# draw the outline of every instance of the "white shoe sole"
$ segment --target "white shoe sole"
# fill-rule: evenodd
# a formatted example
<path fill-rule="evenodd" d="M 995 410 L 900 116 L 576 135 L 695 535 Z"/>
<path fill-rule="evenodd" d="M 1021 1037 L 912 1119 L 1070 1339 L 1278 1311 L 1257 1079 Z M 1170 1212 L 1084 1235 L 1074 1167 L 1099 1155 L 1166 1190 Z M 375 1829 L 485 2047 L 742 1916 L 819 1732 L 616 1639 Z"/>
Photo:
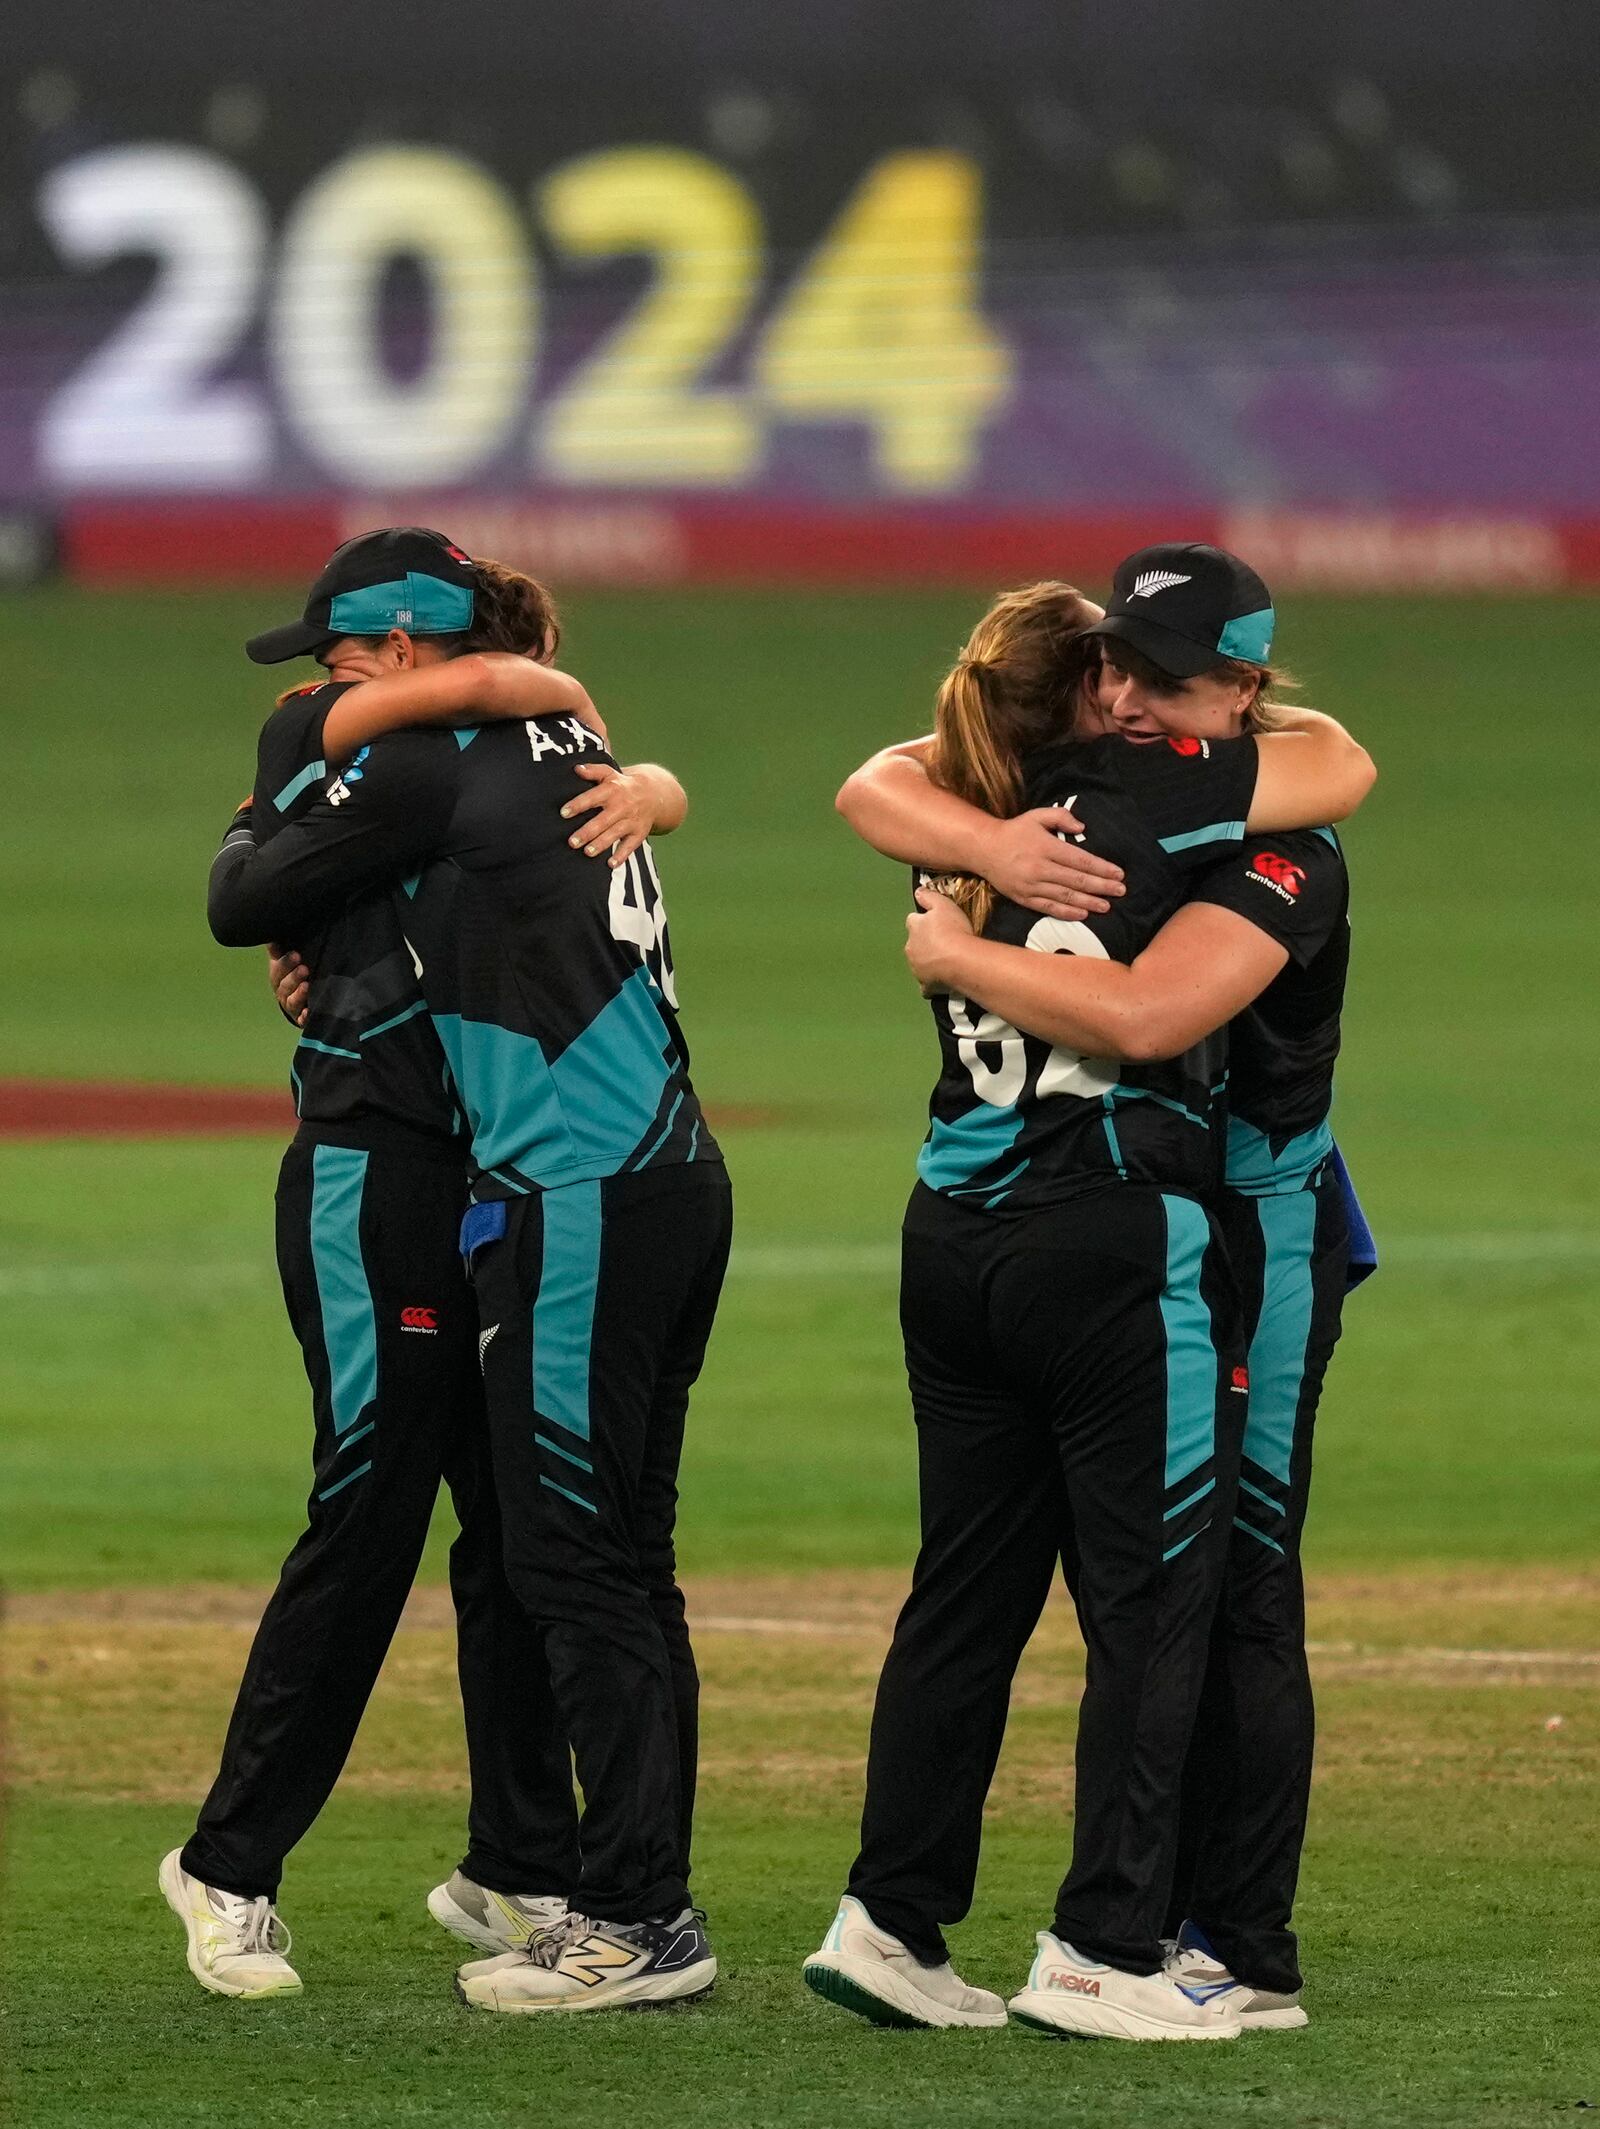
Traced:
<path fill-rule="evenodd" d="M 1310 2023 L 1304 2007 L 1291 2006 L 1256 2013 L 1240 2012 L 1240 2023 L 1245 2030 L 1288 2030 L 1304 2028 Z"/>
<path fill-rule="evenodd" d="M 1008 2009 L 1019 2022 L 1038 2032 L 1066 2037 L 1110 2038 L 1126 2041 L 1208 2041 L 1236 2039 L 1243 2030 L 1236 2014 L 1223 2022 L 1200 2025 L 1171 2022 L 1103 2001 L 1056 1991 L 1024 1990 L 1010 2000 Z"/>
<path fill-rule="evenodd" d="M 457 1996 L 469 2007 L 502 2014 L 578 2013 L 610 2009 L 647 2009 L 691 2002 L 709 1995 L 717 1977 L 717 1962 L 713 1956 L 670 1976 L 648 1975 L 611 1984 L 601 1983 L 580 1995 L 528 2001 L 514 1996 L 502 1999 L 497 1990 L 498 1975 L 481 1976 L 465 1982 L 458 1975 L 455 1985 Z"/>
<path fill-rule="evenodd" d="M 992 2012 L 963 2012 L 938 2002 L 918 1989 L 913 1979 L 892 1966 L 830 1951 L 813 1954 L 802 1967 L 802 1979 L 817 1995 L 882 2027 L 940 2029 L 963 2027 L 1000 2028 L 1008 2023 L 1005 2008 Z"/>
<path fill-rule="evenodd" d="M 209 1992 L 234 1999 L 255 2000 L 302 1992 L 302 1984 L 298 1976 L 258 1988 L 239 1985 L 208 1971 L 199 1959 L 194 1920 L 189 1911 L 183 1887 L 183 1875 L 180 1862 L 181 1850 L 174 1850 L 163 1859 L 158 1872 L 159 1887 L 168 1904 L 184 1927 L 187 1946 L 186 1962 L 191 1973 L 200 1985 Z"/>
<path fill-rule="evenodd" d="M 518 1951 L 524 1948 L 533 1932 L 517 1938 L 498 1934 L 460 1908 L 451 1895 L 447 1884 L 441 1884 L 431 1891 L 426 1902 L 429 1913 L 443 1928 L 470 1945 L 491 1955 Z"/>

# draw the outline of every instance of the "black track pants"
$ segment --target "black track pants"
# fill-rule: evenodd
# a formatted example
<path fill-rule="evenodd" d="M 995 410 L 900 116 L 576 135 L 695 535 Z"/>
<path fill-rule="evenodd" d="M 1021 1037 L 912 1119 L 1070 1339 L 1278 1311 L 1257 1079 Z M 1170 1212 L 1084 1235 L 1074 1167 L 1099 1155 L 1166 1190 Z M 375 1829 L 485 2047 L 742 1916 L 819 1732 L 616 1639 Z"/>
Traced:
<path fill-rule="evenodd" d="M 312 1387 L 316 1435 L 308 1526 L 290 1555 L 256 1633 L 228 1731 L 220 1769 L 182 1860 L 194 1877 L 245 1897 L 277 1894 L 284 1858 L 312 1824 L 337 1780 L 411 1588 L 442 1475 L 450 1486 L 462 1528 L 449 1556 L 472 1787 L 467 1873 L 497 1891 L 570 1894 L 578 1882 L 577 1819 L 568 1749 L 555 1712 L 541 1646 L 506 1583 L 478 1365 L 476 1320 L 457 1245 L 466 1178 L 458 1162 L 297 1141 L 284 1157 L 277 1196 L 277 1251 L 286 1299 Z"/>
<path fill-rule="evenodd" d="M 1234 1298 L 1206 1213 L 1191 1199 L 1123 1185 L 1024 1219 L 1000 1220 L 917 1188 L 905 1222 L 901 1311 L 919 1446 L 923 1546 L 877 1689 L 860 1852 L 849 1885 L 877 1921 L 930 1963 L 946 1957 L 941 1927 L 964 1917 L 973 1895 L 984 1804 L 1005 1727 L 1012 1677 L 1064 1552 L 1070 1556 L 1089 1661 L 1079 1723 L 1073 1855 L 1051 1925 L 1084 1954 L 1138 1973 L 1158 1969 L 1176 1836 L 1177 1802 L 1233 1505 L 1244 1398 L 1232 1392 Z"/>
<path fill-rule="evenodd" d="M 693 1163 L 570 1185 L 509 1203 L 505 1236 L 475 1249 L 474 1263 L 497 1489 L 503 1506 L 507 1577 L 542 1641 L 585 1802 L 578 1907 L 599 1919 L 673 1917 L 685 1906 L 697 1755 L 698 1679 L 674 1564 L 677 1481 L 690 1389 L 700 1372 L 726 1266 L 732 1226 L 731 1190 L 721 1163 Z"/>
<path fill-rule="evenodd" d="M 1339 1186 L 1325 1182 L 1315 1191 L 1255 1198 L 1230 1193 L 1220 1219 L 1242 1297 L 1250 1383 L 1240 1491 L 1184 1789 L 1178 1866 L 1169 1923 L 1193 1919 L 1234 1974 L 1258 1988 L 1291 1993 L 1300 1986 L 1296 1939 L 1290 1924 L 1306 1823 L 1314 1743 L 1314 1712 L 1306 1654 L 1301 1542 L 1311 1475 L 1314 1420 L 1327 1367 L 1339 1334 L 1349 1248 Z"/>

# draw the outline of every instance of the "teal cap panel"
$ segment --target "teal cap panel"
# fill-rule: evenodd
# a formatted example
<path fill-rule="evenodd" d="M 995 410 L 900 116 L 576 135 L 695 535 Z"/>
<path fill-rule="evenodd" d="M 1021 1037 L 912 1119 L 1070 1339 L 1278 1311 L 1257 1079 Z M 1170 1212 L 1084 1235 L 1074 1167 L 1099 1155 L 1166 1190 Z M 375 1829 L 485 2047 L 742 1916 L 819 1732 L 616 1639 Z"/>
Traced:
<path fill-rule="evenodd" d="M 1215 647 L 1221 655 L 1259 664 L 1267 662 L 1270 657 L 1275 619 L 1274 609 L 1270 606 L 1228 621 Z"/>
<path fill-rule="evenodd" d="M 423 573 L 411 572 L 405 578 L 338 594 L 330 602 L 329 627 L 335 634 L 378 635 L 397 627 L 416 634 L 456 633 L 470 628 L 473 616 L 473 593 L 470 587 L 452 584 Z"/>

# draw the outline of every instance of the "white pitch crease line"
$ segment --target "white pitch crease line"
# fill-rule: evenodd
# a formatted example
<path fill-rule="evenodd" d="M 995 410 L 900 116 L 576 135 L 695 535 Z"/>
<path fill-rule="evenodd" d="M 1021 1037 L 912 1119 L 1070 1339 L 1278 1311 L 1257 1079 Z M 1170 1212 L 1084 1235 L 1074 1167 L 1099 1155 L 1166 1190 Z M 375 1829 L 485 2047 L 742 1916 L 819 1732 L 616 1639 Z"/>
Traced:
<path fill-rule="evenodd" d="M 1381 1235 L 1378 1239 L 1380 1270 L 1391 1265 L 1426 1268 L 1592 1260 L 1600 1258 L 1600 1231 L 1484 1231 L 1427 1235 Z M 729 1273 L 759 1278 L 852 1277 L 894 1273 L 899 1267 L 899 1246 L 893 1243 L 819 1244 L 746 1244 L 735 1248 Z"/>
<path fill-rule="evenodd" d="M 1486 1230 L 1430 1235 L 1378 1235 L 1380 1270 L 1390 1265 L 1438 1267 L 1600 1260 L 1600 1231 L 1494 1231 Z M 897 1272 L 900 1263 L 898 1244 L 752 1244 L 735 1247 L 729 1273 L 769 1279 L 835 1276 L 850 1277 Z"/>
<path fill-rule="evenodd" d="M 1458 1663 L 1462 1665 L 1524 1667 L 1564 1666 L 1600 1667 L 1600 1652 L 1547 1650 L 1507 1650 L 1487 1648 L 1455 1648 L 1409 1645 L 1389 1646 L 1308 1640 L 1306 1647 L 1309 1655 L 1377 1661 L 1405 1661 Z"/>
<path fill-rule="evenodd" d="M 254 1285 L 276 1289 L 276 1274 L 269 1259 L 211 1259 L 204 1263 L 130 1259 L 106 1262 L 0 1264 L 0 1302 L 74 1300 L 127 1291 L 194 1294 Z M 1582 1263 L 1600 1260 L 1600 1231 L 1481 1231 L 1379 1235 L 1380 1269 L 1496 1269 L 1511 1265 Z M 747 1243 L 734 1248 L 730 1276 L 768 1282 L 893 1277 L 900 1267 L 897 1242 Z"/>
<path fill-rule="evenodd" d="M 1344 1641 L 1307 1641 L 1307 1653 L 1315 1657 L 1348 1658 L 1390 1663 L 1455 1663 L 1467 1666 L 1529 1668 L 1564 1667 L 1600 1668 L 1600 1652 L 1549 1650 L 1508 1650 L 1400 1645 L 1383 1646 Z M 883 1639 L 892 1621 L 835 1621 L 728 1615 L 711 1615 L 690 1618 L 694 1632 L 745 1634 L 763 1636 Z"/>

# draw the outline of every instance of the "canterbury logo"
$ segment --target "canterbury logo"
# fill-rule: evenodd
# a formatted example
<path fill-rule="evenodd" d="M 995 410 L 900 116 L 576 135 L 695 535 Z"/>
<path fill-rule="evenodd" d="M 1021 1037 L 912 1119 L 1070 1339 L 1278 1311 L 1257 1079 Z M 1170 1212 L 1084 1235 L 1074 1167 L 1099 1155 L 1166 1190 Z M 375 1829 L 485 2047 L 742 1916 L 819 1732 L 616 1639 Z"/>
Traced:
<path fill-rule="evenodd" d="M 400 1318 L 402 1330 L 430 1334 L 438 1334 L 437 1310 L 431 1307 L 409 1306 L 402 1309 Z"/>
<path fill-rule="evenodd" d="M 1306 876 L 1305 871 L 1277 853 L 1269 852 L 1258 852 L 1251 861 L 1250 878 L 1270 888 L 1286 901 L 1295 901 Z"/>
<path fill-rule="evenodd" d="M 1090 1977 L 1057 1969 L 1049 1972 L 1046 1977 L 1046 1987 L 1087 1997 L 1099 1998 L 1101 1991 L 1101 1981 Z"/>
<path fill-rule="evenodd" d="M 1130 596 L 1147 598 L 1161 591 L 1191 581 L 1191 576 L 1170 571 L 1155 570 L 1141 573 L 1136 579 Z"/>
<path fill-rule="evenodd" d="M 590 1936 L 579 1945 L 565 1952 L 560 1962 L 562 1973 L 581 1980 L 587 1985 L 598 1985 L 610 1976 L 637 1963 L 640 1956 L 638 1950 L 600 1936 Z"/>

